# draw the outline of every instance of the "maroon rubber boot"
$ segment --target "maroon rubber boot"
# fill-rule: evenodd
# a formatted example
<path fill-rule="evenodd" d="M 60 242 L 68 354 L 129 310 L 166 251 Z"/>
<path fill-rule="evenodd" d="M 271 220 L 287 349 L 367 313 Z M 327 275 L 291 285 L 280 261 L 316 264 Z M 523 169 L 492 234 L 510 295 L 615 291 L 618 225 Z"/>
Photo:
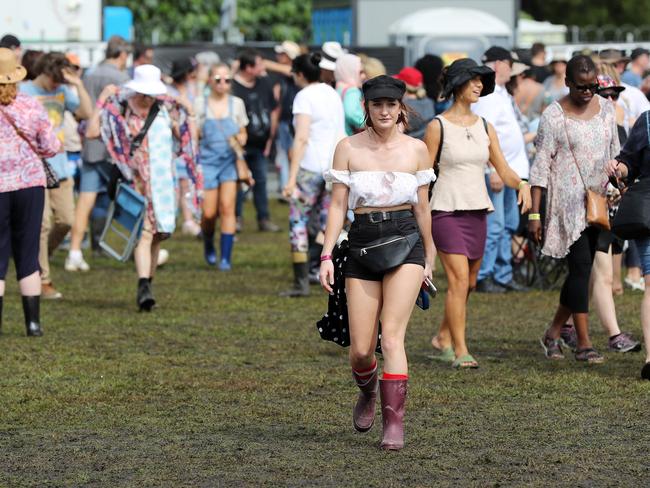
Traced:
<path fill-rule="evenodd" d="M 383 426 L 383 438 L 380 447 L 387 450 L 399 450 L 403 448 L 404 444 L 404 432 L 403 421 L 407 391 L 408 380 L 383 380 L 379 380 Z"/>
<path fill-rule="evenodd" d="M 353 378 L 360 390 L 356 404 L 353 409 L 353 424 L 355 429 L 360 432 L 367 432 L 373 426 L 375 417 L 376 401 L 378 386 L 378 380 L 377 365 L 373 372 L 361 376 L 354 371 L 352 372 Z"/>

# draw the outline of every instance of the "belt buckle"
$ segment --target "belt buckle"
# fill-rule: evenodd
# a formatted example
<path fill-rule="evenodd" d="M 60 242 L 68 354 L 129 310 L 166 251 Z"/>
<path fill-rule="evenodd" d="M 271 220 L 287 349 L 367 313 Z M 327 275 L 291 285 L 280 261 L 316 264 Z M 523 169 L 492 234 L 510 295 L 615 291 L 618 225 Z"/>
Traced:
<path fill-rule="evenodd" d="M 368 214 L 368 218 L 369 222 L 375 224 L 380 223 L 387 220 L 390 220 L 390 215 L 388 212 L 380 211 L 374 211 L 376 212 L 371 212 Z M 374 218 L 376 214 L 377 218 Z"/>

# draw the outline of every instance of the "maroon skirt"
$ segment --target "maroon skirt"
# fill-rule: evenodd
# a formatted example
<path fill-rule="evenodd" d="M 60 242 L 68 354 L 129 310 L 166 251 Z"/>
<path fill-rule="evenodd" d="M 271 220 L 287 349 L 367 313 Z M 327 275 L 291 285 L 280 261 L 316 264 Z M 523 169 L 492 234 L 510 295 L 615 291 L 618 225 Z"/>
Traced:
<path fill-rule="evenodd" d="M 487 210 L 469 210 L 449 212 L 443 211 L 432 211 L 432 236 L 437 250 L 449 254 L 461 254 L 472 260 L 481 259 L 484 253 L 487 231 Z"/>

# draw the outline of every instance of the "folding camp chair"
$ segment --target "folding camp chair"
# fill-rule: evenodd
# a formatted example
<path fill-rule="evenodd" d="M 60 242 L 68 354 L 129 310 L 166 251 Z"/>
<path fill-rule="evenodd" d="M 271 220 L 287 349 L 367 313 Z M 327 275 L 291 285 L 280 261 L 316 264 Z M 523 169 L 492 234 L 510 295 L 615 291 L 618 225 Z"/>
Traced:
<path fill-rule="evenodd" d="M 142 231 L 147 205 L 147 200 L 130 186 L 125 183 L 119 183 L 114 200 L 109 207 L 106 224 L 102 233 L 99 244 L 101 248 L 114 258 L 123 262 L 129 260 Z M 117 241 L 115 248 L 107 241 L 109 238 L 111 242 Z M 121 248 L 121 242 L 125 242 Z"/>

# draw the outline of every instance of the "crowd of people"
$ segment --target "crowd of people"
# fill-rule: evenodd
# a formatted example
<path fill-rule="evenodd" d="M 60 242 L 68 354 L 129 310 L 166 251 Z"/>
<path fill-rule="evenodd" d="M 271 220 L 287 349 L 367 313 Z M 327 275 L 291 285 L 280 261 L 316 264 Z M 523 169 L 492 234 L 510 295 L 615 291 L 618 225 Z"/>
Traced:
<path fill-rule="evenodd" d="M 588 317 L 590 299 L 608 336 L 608 350 L 623 353 L 641 350 L 641 342 L 619 329 L 613 296 L 623 292 L 621 272 L 624 253 L 628 273 L 624 284 L 644 292 L 641 315 L 647 355 L 641 377 L 650 380 L 650 245 L 647 235 L 624 242 L 608 230 L 623 188 L 649 175 L 650 52 L 636 48 L 629 57 L 614 49 L 549 58 L 539 43 L 523 54 L 493 45 L 477 60 L 460 57 L 447 66 L 431 53 L 390 76 L 380 60 L 347 51 L 337 42 L 327 42 L 315 53 L 288 40 L 275 47 L 275 60 L 264 59 L 258 51 L 245 48 L 236 59 L 222 62 L 214 51 L 174 60 L 169 74 L 155 66 L 152 47 L 132 45 L 116 35 L 107 42 L 105 61 L 84 71 L 74 53 L 22 51 L 19 40 L 9 34 L 0 41 L 0 134 L 6 146 L 0 161 L 0 321 L 9 259 L 13 255 L 23 303 L 27 335 L 41 336 L 40 299 L 62 299 L 63 293 L 54 286 L 49 257 L 66 243 L 68 247 L 64 270 L 83 273 L 91 270 L 82 250 L 86 234 L 94 243 L 117 187 L 124 182 L 145 198 L 142 230 L 133 254 L 137 276 L 136 299 L 138 310 L 151 311 L 156 303 L 152 284 L 156 270 L 169 256 L 160 245 L 173 234 L 180 218 L 182 232 L 202 240 L 205 265 L 231 272 L 237 233 L 244 229 L 242 208 L 251 193 L 259 232 L 278 232 L 269 207 L 268 171 L 273 161 L 278 171 L 280 200 L 289 205 L 289 243 L 294 281 L 283 297 L 309 296 L 311 284 L 320 283 L 327 292 L 346 296 L 352 375 L 360 391 L 353 413 L 353 427 L 364 433 L 374 424 L 376 396 L 381 398 L 384 449 L 401 449 L 404 444 L 403 420 L 409 369 L 403 340 L 413 306 L 434 291 L 430 281 L 438 258 L 448 279 L 442 322 L 430 341 L 439 359 L 458 369 L 479 368 L 464 336 L 471 292 L 494 294 L 526 292 L 512 271 L 524 238 L 534 241 L 552 258 L 566 259 L 568 270 L 557 308 L 540 340 L 546 359 L 561 360 L 570 349 L 578 362 L 599 363 L 605 361 L 590 339 Z M 585 197 L 609 201 L 605 222 L 591 218 L 585 205 Z M 379 347 L 383 355 L 383 372 L 380 378 L 376 356 Z"/>

